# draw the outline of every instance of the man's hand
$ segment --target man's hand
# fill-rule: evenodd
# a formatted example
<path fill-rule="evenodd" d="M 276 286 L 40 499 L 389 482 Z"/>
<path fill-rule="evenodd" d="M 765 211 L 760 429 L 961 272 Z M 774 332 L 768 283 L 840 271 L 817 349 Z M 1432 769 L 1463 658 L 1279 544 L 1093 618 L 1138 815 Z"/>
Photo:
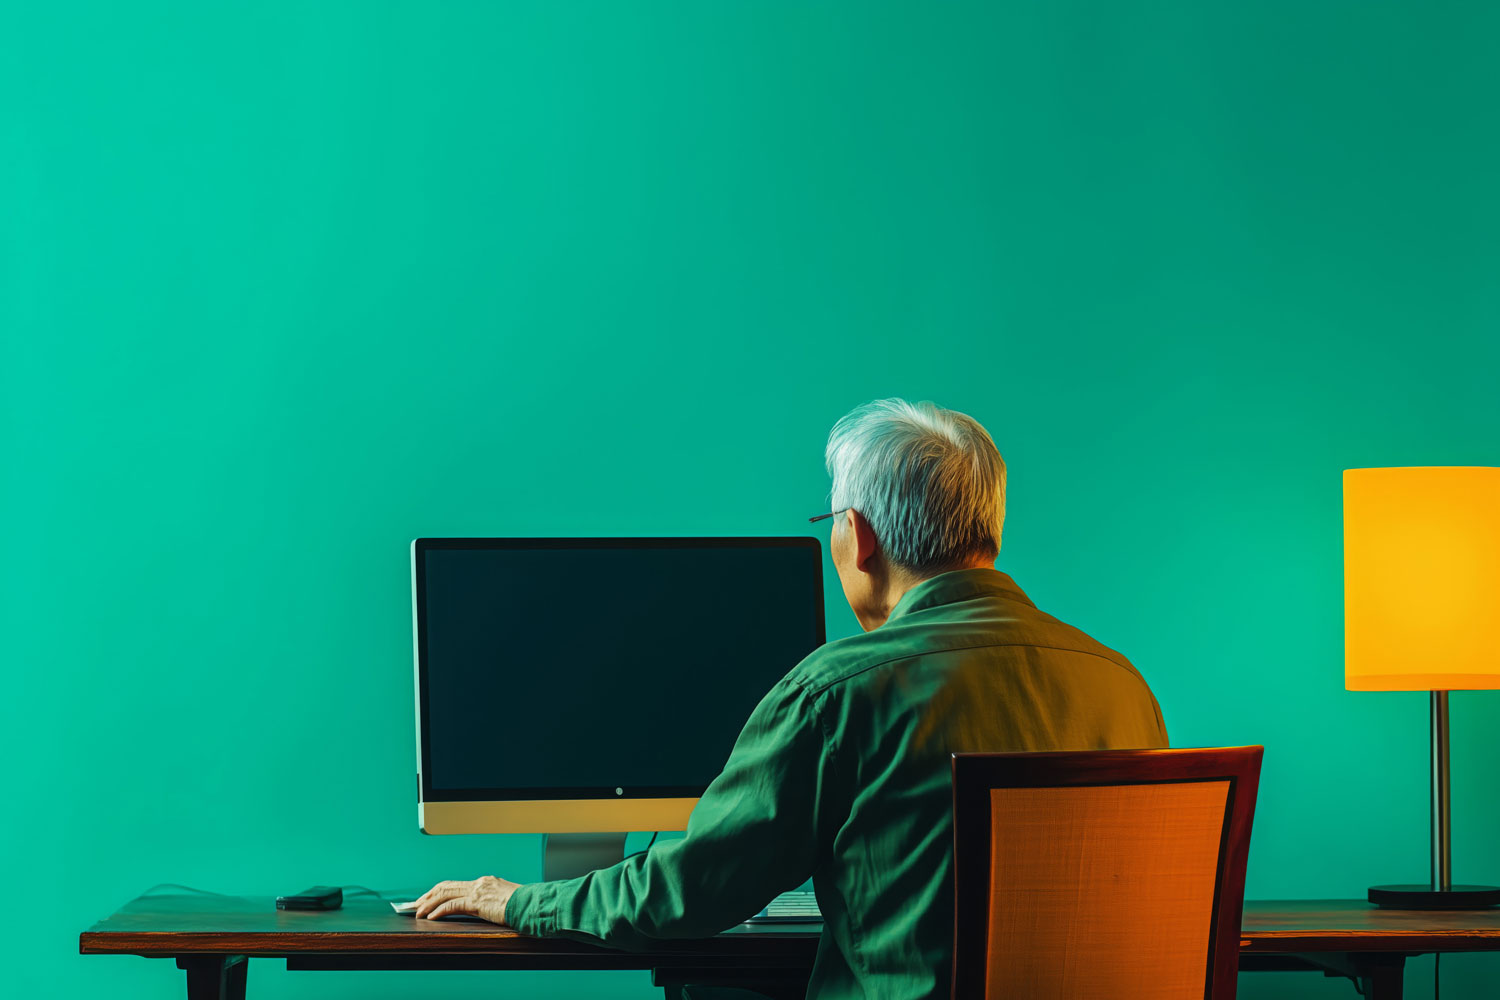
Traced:
<path fill-rule="evenodd" d="M 504 924 L 506 904 L 519 884 L 488 875 L 472 881 L 448 881 L 440 882 L 419 898 L 415 916 L 419 918 L 435 919 L 451 914 L 469 914 L 497 924 Z"/>

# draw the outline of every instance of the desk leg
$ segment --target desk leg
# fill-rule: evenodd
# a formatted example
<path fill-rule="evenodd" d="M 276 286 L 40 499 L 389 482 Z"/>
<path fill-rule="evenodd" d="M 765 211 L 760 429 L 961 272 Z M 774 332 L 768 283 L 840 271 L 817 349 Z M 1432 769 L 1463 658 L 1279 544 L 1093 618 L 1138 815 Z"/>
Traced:
<path fill-rule="evenodd" d="M 1372 952 L 1320 952 L 1316 953 L 1242 954 L 1238 963 L 1242 973 L 1261 971 L 1321 971 L 1326 977 L 1340 977 L 1354 980 L 1367 1000 L 1402 1000 L 1404 964 L 1411 954 Z"/>
<path fill-rule="evenodd" d="M 245 1000 L 248 960 L 243 956 L 195 956 L 179 956 L 176 961 L 177 966 L 186 972 L 188 1000 Z"/>
<path fill-rule="evenodd" d="M 1404 967 L 1406 956 L 1402 954 L 1366 953 L 1352 957 L 1365 995 L 1368 1000 L 1402 1000 L 1403 995 Z"/>

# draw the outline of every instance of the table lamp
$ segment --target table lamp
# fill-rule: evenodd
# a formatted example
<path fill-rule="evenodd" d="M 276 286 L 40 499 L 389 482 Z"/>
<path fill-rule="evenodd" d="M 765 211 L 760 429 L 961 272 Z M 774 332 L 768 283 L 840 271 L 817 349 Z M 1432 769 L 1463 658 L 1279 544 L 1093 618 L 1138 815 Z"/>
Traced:
<path fill-rule="evenodd" d="M 1346 684 L 1347 690 L 1431 691 L 1432 856 L 1430 885 L 1383 885 L 1369 888 L 1368 901 L 1390 909 L 1461 909 L 1500 905 L 1500 887 L 1451 884 L 1448 691 L 1500 688 L 1500 467 L 1410 467 L 1347 470 L 1343 472 Z"/>

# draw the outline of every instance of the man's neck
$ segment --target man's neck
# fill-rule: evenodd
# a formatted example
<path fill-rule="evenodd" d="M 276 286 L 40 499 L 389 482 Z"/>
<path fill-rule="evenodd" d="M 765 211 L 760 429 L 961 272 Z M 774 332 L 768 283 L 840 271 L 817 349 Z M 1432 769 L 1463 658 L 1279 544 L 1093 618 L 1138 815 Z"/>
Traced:
<path fill-rule="evenodd" d="M 883 614 L 879 625 L 883 625 L 888 619 L 890 614 L 908 591 L 924 581 L 946 573 L 964 569 L 981 568 L 993 569 L 993 560 L 979 560 L 952 566 L 922 575 L 911 574 L 900 570 L 893 571 L 888 578 L 882 601 Z"/>

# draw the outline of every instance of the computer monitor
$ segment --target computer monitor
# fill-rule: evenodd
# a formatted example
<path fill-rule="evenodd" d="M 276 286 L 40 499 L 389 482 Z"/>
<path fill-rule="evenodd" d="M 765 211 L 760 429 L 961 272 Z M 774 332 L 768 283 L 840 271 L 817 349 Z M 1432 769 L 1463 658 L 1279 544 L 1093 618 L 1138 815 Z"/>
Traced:
<path fill-rule="evenodd" d="M 418 758 L 419 824 L 424 833 L 617 833 L 682 829 L 697 798 L 723 765 L 743 724 L 763 695 L 801 659 L 825 641 L 820 545 L 808 537 L 683 537 L 675 538 L 421 538 L 412 543 Z"/>

